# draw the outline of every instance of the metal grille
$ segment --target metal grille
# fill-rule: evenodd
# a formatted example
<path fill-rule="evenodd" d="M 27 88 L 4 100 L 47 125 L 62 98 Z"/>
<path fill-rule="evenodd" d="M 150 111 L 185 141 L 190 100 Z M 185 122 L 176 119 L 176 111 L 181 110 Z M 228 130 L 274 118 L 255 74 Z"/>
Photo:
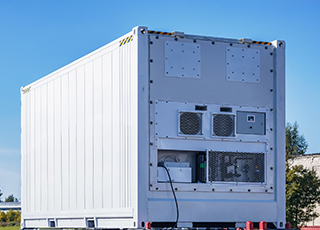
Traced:
<path fill-rule="evenodd" d="M 234 126 L 235 120 L 235 115 L 217 114 L 213 114 L 213 136 L 222 136 L 226 137 L 235 136 L 235 124 Z"/>
<path fill-rule="evenodd" d="M 208 181 L 211 182 L 257 182 L 262 183 L 265 181 L 264 174 L 264 153 L 258 153 L 236 152 L 228 152 L 210 151 L 208 156 L 209 160 L 208 165 Z"/>
<path fill-rule="evenodd" d="M 181 112 L 179 113 L 180 123 L 179 121 L 180 134 L 189 135 L 201 135 L 202 133 L 202 115 L 201 113 L 185 112 Z"/>

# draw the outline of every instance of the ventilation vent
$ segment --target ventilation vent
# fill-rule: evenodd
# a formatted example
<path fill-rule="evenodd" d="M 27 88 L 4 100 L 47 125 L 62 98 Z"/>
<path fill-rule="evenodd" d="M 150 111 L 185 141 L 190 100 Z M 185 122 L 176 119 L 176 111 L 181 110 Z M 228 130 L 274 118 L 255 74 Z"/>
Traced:
<path fill-rule="evenodd" d="M 208 172 L 208 178 L 209 182 L 251 182 L 262 183 L 265 181 L 264 176 L 264 153 L 258 153 L 236 152 L 229 152 L 209 151 Z"/>
<path fill-rule="evenodd" d="M 188 112 L 179 112 L 179 134 L 186 135 L 202 135 L 202 113 Z"/>
<path fill-rule="evenodd" d="M 231 137 L 235 136 L 235 115 L 219 114 L 213 114 L 213 136 Z"/>

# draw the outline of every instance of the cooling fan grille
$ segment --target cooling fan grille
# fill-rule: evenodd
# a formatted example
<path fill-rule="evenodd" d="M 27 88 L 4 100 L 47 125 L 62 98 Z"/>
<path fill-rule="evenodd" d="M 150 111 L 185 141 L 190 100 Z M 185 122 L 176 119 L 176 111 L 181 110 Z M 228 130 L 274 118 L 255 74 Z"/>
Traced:
<path fill-rule="evenodd" d="M 186 135 L 202 135 L 202 113 L 190 112 L 179 112 L 179 134 Z"/>
<path fill-rule="evenodd" d="M 212 131 L 213 136 L 231 137 L 235 136 L 235 115 L 223 114 L 213 114 L 212 117 L 213 130 Z"/>

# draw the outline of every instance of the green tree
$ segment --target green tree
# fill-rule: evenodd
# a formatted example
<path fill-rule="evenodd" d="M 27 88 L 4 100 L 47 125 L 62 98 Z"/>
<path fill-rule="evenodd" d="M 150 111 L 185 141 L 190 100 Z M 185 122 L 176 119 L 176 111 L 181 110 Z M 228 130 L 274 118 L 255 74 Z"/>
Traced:
<path fill-rule="evenodd" d="M 6 214 L 6 222 L 11 222 L 16 220 L 16 211 L 13 210 L 9 210 Z"/>
<path fill-rule="evenodd" d="M 16 212 L 15 218 L 17 218 L 14 220 L 20 224 L 21 220 L 21 213 L 18 209 Z"/>
<path fill-rule="evenodd" d="M 0 202 L 2 202 L 1 197 L 3 194 L 0 188 Z"/>
<path fill-rule="evenodd" d="M 6 222 L 6 216 L 5 212 L 1 211 L 0 212 L 0 222 Z"/>
<path fill-rule="evenodd" d="M 296 166 L 287 167 L 286 174 L 286 216 L 287 222 L 290 222 L 293 228 L 304 225 L 308 222 L 319 216 L 319 214 L 315 211 L 316 205 L 320 203 L 320 179 L 316 175 L 315 171 L 306 169 L 301 165 Z"/>
<path fill-rule="evenodd" d="M 9 195 L 5 200 L 5 202 L 18 202 L 18 199 L 13 196 L 13 194 Z"/>
<path fill-rule="evenodd" d="M 296 121 L 293 125 L 289 123 L 287 123 L 286 128 L 286 161 L 294 156 L 303 154 L 307 151 L 308 145 L 303 135 L 300 135 L 298 130 L 299 126 L 298 125 Z"/>
<path fill-rule="evenodd" d="M 286 130 L 286 215 L 287 221 L 291 223 L 294 228 L 305 224 L 310 221 L 319 216 L 319 214 L 315 210 L 316 206 L 320 201 L 319 194 L 320 196 L 320 179 L 316 175 L 315 171 L 306 169 L 302 165 L 296 166 L 290 166 L 291 159 L 295 156 L 305 154 L 307 150 L 308 145 L 303 135 L 299 134 L 298 125 L 296 121 L 294 124 L 287 123 Z"/>

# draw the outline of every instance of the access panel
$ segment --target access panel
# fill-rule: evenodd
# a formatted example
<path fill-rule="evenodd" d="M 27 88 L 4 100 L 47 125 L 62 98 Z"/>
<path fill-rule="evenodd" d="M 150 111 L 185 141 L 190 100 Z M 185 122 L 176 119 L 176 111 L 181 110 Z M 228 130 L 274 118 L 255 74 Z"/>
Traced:
<path fill-rule="evenodd" d="M 238 111 L 237 114 L 237 133 L 240 134 L 250 134 L 261 135 L 265 135 L 266 126 L 265 123 L 265 113 Z"/>

